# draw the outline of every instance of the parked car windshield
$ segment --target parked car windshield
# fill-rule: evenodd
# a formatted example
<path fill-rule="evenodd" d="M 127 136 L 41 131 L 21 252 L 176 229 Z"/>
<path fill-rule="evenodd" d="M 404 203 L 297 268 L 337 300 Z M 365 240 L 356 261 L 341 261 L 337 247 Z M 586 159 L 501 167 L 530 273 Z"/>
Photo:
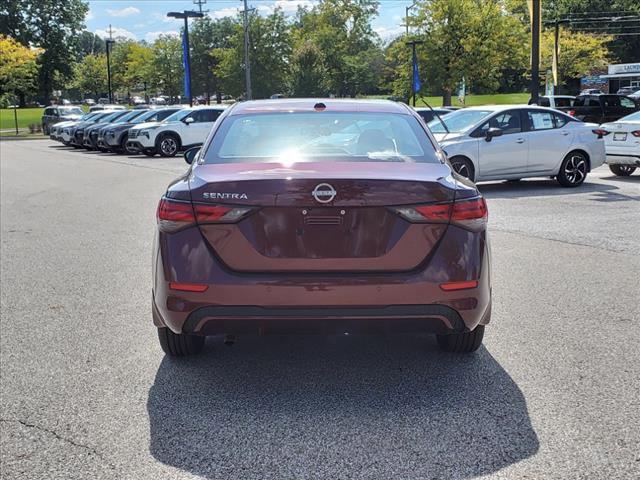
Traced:
<path fill-rule="evenodd" d="M 124 115 L 123 116 L 118 118 L 116 123 L 123 123 L 127 122 L 132 119 L 137 117 L 143 113 L 143 111 L 138 110 L 134 110 Z"/>
<path fill-rule="evenodd" d="M 195 110 L 193 109 L 183 109 L 176 112 L 165 119 L 164 122 L 167 123 L 175 121 L 179 121 L 185 118 Z"/>
<path fill-rule="evenodd" d="M 447 133 L 447 131 L 457 133 L 463 132 L 469 129 L 475 125 L 488 115 L 494 112 L 488 110 L 458 110 L 449 114 L 442 118 L 442 122 L 437 118 L 428 123 L 428 126 L 433 133 Z M 443 121 L 446 126 L 446 130 L 442 123 Z"/>
<path fill-rule="evenodd" d="M 621 118 L 617 121 L 632 122 L 640 122 L 640 111 L 638 111 Z"/>
<path fill-rule="evenodd" d="M 159 110 L 148 110 L 150 111 L 146 111 L 142 114 L 131 121 L 131 123 L 137 124 L 146 122 L 147 120 L 148 119 L 153 117 L 158 114 Z"/>
<path fill-rule="evenodd" d="M 288 163 L 311 161 L 316 162 L 323 161 L 344 162 L 363 161 L 440 163 L 435 148 L 415 117 L 409 115 L 362 112 L 328 112 L 300 113 L 278 112 L 230 116 L 225 119 L 205 154 L 205 163 L 269 162 Z"/>

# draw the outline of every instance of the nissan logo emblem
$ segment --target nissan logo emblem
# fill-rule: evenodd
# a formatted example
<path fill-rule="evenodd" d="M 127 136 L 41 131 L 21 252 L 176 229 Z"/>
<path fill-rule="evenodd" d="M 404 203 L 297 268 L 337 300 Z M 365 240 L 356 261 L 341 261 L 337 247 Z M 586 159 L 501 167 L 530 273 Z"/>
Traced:
<path fill-rule="evenodd" d="M 312 192 L 314 199 L 320 203 L 328 203 L 334 200 L 337 194 L 337 193 L 333 186 L 327 183 L 321 183 L 316 186 Z"/>

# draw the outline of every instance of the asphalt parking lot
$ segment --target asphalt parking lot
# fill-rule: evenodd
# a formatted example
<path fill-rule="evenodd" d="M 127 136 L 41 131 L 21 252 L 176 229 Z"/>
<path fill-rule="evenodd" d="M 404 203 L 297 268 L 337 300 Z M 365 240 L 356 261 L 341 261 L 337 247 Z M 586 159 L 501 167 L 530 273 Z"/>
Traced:
<path fill-rule="evenodd" d="M 619 179 L 603 167 L 592 173 L 583 187 L 565 190 L 549 179 L 484 184 L 481 189 L 488 199 L 493 258 L 493 320 L 486 332 L 484 347 L 471 357 L 441 353 L 431 337 L 282 337 L 242 338 L 231 348 L 211 338 L 203 355 L 185 361 L 163 358 L 150 315 L 151 246 L 157 202 L 169 182 L 187 167 L 181 159 L 133 157 L 78 151 L 44 140 L 0 142 L 1 194 L 1 234 L 0 425 L 1 476 L 8 479 L 195 478 L 220 479 L 458 479 L 469 478 L 636 479 L 640 477 L 640 175 Z"/>

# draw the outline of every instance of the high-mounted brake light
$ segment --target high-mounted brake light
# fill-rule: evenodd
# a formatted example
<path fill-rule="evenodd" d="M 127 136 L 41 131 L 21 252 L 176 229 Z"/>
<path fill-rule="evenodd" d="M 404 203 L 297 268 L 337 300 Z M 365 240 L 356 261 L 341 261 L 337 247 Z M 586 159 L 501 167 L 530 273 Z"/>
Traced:
<path fill-rule="evenodd" d="M 469 229 L 475 230 L 484 228 L 488 217 L 488 212 L 485 200 L 481 196 L 477 198 L 450 203 L 442 204 L 420 205 L 394 208 L 394 211 L 407 220 L 413 223 L 446 223 L 451 222 Z"/>

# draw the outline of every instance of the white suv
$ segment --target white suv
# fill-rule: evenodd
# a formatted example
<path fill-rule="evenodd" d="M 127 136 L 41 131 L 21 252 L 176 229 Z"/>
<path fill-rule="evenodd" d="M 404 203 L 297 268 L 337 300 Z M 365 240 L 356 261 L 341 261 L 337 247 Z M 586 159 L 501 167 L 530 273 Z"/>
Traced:
<path fill-rule="evenodd" d="M 206 138 L 217 119 L 226 107 L 220 106 L 211 107 L 199 107 L 183 109 L 169 117 L 161 123 L 143 124 L 132 128 L 129 133 L 129 142 L 130 146 L 150 156 L 157 153 L 164 157 L 173 157 L 181 150 L 186 150 L 193 146 L 201 145 Z"/>

